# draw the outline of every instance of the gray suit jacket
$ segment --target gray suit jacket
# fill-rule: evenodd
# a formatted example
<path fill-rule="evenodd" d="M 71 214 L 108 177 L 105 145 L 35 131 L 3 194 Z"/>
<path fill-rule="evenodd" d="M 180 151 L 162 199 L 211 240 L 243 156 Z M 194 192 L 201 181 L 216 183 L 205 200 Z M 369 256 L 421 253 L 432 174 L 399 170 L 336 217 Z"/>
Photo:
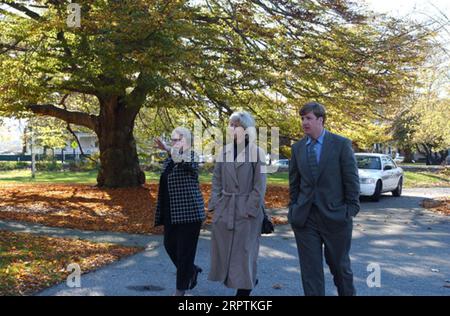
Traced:
<path fill-rule="evenodd" d="M 288 219 L 290 224 L 297 227 L 304 227 L 314 199 L 326 229 L 330 231 L 345 227 L 359 211 L 359 192 L 360 192 L 358 171 L 355 157 L 352 149 L 351 140 L 326 131 L 324 138 L 319 165 L 319 175 L 315 182 L 308 164 L 307 155 L 306 136 L 292 146 L 292 153 L 289 168 L 289 183 L 290 197 Z"/>

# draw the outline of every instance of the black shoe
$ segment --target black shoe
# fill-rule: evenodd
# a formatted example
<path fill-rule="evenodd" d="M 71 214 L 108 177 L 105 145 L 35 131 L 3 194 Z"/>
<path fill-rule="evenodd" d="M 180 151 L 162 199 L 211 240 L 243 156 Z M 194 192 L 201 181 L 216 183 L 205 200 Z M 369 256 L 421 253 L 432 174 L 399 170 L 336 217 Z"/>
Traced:
<path fill-rule="evenodd" d="M 234 295 L 240 297 L 245 296 L 250 296 L 252 290 L 250 289 L 237 289 L 236 295 Z"/>
<path fill-rule="evenodd" d="M 194 266 L 194 272 L 192 278 L 190 282 L 189 289 L 194 289 L 197 284 L 197 280 L 198 274 L 202 272 L 202 269 L 199 267 L 195 265 Z"/>

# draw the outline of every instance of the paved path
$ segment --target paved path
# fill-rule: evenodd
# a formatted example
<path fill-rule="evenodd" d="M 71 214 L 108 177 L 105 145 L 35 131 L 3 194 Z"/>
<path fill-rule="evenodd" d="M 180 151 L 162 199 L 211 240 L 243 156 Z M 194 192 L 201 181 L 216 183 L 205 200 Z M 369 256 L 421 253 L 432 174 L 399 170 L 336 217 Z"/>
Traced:
<path fill-rule="evenodd" d="M 355 220 L 351 257 L 358 295 L 450 295 L 450 218 L 422 209 L 418 203 L 425 197 L 450 196 L 450 188 L 434 188 L 432 189 L 412 189 L 404 190 L 404 195 L 399 199 L 385 194 L 379 203 L 363 201 L 361 212 Z M 82 276 L 81 288 L 70 289 L 64 283 L 43 291 L 37 295 L 169 295 L 174 292 L 175 270 L 162 246 L 162 236 L 149 236 L 99 232 L 85 232 L 68 229 L 47 228 L 40 225 L 27 225 L 19 223 L 8 223 L 0 221 L 0 229 L 11 229 L 15 231 L 26 231 L 64 237 L 76 237 L 97 241 L 146 246 L 146 251 Z M 300 276 L 295 240 L 289 225 L 276 226 L 276 233 L 262 238 L 258 273 L 260 282 L 253 292 L 253 295 L 302 295 Z M 210 231 L 203 230 L 199 241 L 196 263 L 204 268 L 204 272 L 199 276 L 199 286 L 189 293 L 196 296 L 233 295 L 234 291 L 226 288 L 220 284 L 208 281 Z M 366 281 L 371 271 L 367 271 L 368 264 L 378 264 L 381 270 L 380 287 L 368 287 Z M 336 295 L 328 269 L 326 269 L 327 295 Z M 271 211 L 277 214 L 286 214 L 286 208 Z"/>
<path fill-rule="evenodd" d="M 0 220 L 0 230 L 7 230 L 15 232 L 29 233 L 54 237 L 82 239 L 89 240 L 95 242 L 110 243 L 128 246 L 137 246 L 144 247 L 153 242 L 160 240 L 160 236 L 136 234 L 130 234 L 117 232 L 87 231 L 66 228 L 52 227 L 32 223 Z"/>

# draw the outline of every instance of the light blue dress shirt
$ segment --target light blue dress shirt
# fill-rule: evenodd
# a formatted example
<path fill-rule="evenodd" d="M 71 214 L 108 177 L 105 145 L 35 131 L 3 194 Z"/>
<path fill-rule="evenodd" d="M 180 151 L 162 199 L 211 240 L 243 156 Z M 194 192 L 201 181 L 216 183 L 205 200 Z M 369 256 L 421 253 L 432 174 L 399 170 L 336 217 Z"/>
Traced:
<path fill-rule="evenodd" d="M 317 162 L 319 165 L 321 153 L 323 142 L 326 131 L 324 128 L 321 134 L 317 140 L 315 145 L 314 146 L 316 154 Z M 312 140 L 312 139 L 308 136 L 306 144 L 308 147 Z"/>

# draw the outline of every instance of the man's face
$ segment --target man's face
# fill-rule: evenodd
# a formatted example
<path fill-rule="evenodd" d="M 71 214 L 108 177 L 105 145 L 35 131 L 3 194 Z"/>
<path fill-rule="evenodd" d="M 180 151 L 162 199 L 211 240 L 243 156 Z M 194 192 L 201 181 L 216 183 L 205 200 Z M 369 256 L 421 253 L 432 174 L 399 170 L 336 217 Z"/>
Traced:
<path fill-rule="evenodd" d="M 323 117 L 317 118 L 315 115 L 312 111 L 302 116 L 302 127 L 306 135 L 316 138 L 319 137 L 323 127 Z"/>

